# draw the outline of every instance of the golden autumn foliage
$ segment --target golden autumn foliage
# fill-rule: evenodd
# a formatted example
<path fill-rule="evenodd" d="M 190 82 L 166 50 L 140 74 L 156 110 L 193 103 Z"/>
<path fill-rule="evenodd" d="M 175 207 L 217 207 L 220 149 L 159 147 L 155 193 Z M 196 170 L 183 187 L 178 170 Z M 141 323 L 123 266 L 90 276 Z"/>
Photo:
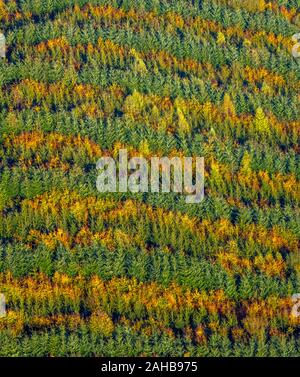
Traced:
<path fill-rule="evenodd" d="M 294 1 L 250 0 L 159 1 L 91 2 L 0 0 L 1 33 L 5 34 L 6 56 L 0 58 L 0 294 L 1 301 L 0 326 L 0 356 L 155 356 L 297 356 L 299 352 L 298 290 L 300 273 L 299 214 L 300 191 L 299 178 L 299 78 L 296 59 L 291 54 L 299 18 Z M 195 205 L 186 205 L 181 195 L 161 193 L 104 193 L 97 190 L 97 160 L 102 156 L 114 158 L 119 171 L 119 149 L 126 149 L 128 158 L 143 156 L 149 163 L 152 157 L 205 157 L 205 201 Z"/>
<path fill-rule="evenodd" d="M 89 322 L 92 332 L 100 333 L 107 337 L 111 335 L 114 329 L 114 327 L 113 323 L 111 319 L 106 313 L 100 312 L 94 312 L 91 316 Z"/>

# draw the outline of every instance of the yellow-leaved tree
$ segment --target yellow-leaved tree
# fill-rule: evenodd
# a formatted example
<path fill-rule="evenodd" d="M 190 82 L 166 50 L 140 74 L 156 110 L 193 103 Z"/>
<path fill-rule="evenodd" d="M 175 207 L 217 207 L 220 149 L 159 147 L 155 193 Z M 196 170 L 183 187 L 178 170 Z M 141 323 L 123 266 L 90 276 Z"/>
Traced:
<path fill-rule="evenodd" d="M 256 111 L 255 118 L 254 122 L 256 130 L 260 133 L 267 134 L 271 133 L 270 132 L 269 122 L 262 108 L 260 106 Z"/>
<path fill-rule="evenodd" d="M 217 37 L 217 44 L 221 45 L 225 44 L 226 40 L 225 36 L 222 32 L 218 32 Z"/>
<path fill-rule="evenodd" d="M 224 113 L 227 118 L 234 117 L 236 114 L 234 103 L 232 101 L 229 94 L 226 93 L 224 97 L 223 105 L 223 109 Z"/>
<path fill-rule="evenodd" d="M 139 115 L 140 115 L 144 107 L 144 99 L 143 95 L 135 90 L 134 91 L 131 96 L 130 95 L 126 97 L 123 108 L 125 113 L 131 117 L 134 118 Z"/>
<path fill-rule="evenodd" d="M 185 116 L 184 112 L 184 108 L 185 106 L 183 101 L 178 98 L 175 99 L 174 105 L 176 109 L 178 120 L 179 131 L 183 133 L 188 133 L 190 130 L 190 126 Z"/>
<path fill-rule="evenodd" d="M 139 145 L 139 151 L 143 156 L 147 157 L 151 155 L 150 149 L 147 140 L 142 140 Z"/>
<path fill-rule="evenodd" d="M 145 73 L 148 71 L 146 65 L 140 55 L 135 49 L 131 49 L 130 51 L 132 56 L 134 57 L 134 70 L 139 73 Z"/>

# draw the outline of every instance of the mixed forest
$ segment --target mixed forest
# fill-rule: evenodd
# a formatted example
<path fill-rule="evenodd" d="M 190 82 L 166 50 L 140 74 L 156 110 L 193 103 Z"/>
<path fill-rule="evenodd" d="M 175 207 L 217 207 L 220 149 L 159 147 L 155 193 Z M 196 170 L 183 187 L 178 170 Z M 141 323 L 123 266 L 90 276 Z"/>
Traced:
<path fill-rule="evenodd" d="M 292 296 L 300 292 L 300 142 L 300 58 L 292 57 L 293 35 L 300 32 L 300 0 L 0 0 L 0 31 L 6 37 L 6 56 L 0 59 L 0 292 L 6 296 L 6 315 L 0 319 L 0 356 L 300 356 L 300 316 L 292 315 Z M 200 204 L 186 204 L 184 197 L 173 193 L 99 193 L 96 187 L 96 163 L 100 156 L 116 156 L 121 148 L 126 148 L 132 156 L 203 156 L 205 160 L 205 198 Z"/>

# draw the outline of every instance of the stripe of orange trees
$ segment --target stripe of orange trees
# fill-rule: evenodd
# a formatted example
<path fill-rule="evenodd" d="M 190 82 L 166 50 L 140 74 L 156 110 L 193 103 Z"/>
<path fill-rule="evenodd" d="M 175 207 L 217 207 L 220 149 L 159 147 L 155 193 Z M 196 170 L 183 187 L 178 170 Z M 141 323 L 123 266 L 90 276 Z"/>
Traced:
<path fill-rule="evenodd" d="M 102 245 L 111 251 L 117 250 L 119 247 L 126 248 L 138 247 L 142 250 L 151 250 L 144 240 L 142 235 L 138 232 L 131 229 L 126 232 L 119 229 L 114 229 L 110 228 L 104 231 L 94 233 L 90 230 L 88 225 L 84 225 L 76 234 L 70 235 L 66 230 L 59 228 L 57 230 L 45 233 L 38 230 L 31 229 L 27 237 L 22 240 L 22 237 L 15 236 L 20 241 L 25 241 L 27 245 L 31 248 L 37 245 L 42 244 L 46 245 L 50 250 L 55 250 L 61 243 L 66 248 L 75 252 L 76 246 L 90 246 L 96 243 Z M 279 252 L 276 256 L 270 253 L 265 255 L 258 255 L 251 259 L 238 256 L 237 252 L 239 251 L 236 242 L 232 240 L 228 243 L 230 251 L 218 251 L 215 257 L 214 253 L 211 257 L 217 260 L 228 273 L 237 273 L 241 276 L 247 273 L 254 273 L 258 270 L 270 277 L 278 277 L 285 278 L 288 266 Z M 168 254 L 169 250 L 166 246 L 165 250 Z"/>
<path fill-rule="evenodd" d="M 219 240 L 225 240 L 229 238 L 236 239 L 241 238 L 249 242 L 253 242 L 264 246 L 274 250 L 279 250 L 285 248 L 292 252 L 297 252 L 299 246 L 296 235 L 291 232 L 276 226 L 268 230 L 261 225 L 249 224 L 242 229 L 239 225 L 235 225 L 226 219 L 221 219 L 214 221 L 207 219 L 202 221 L 177 212 L 164 210 L 160 208 L 155 209 L 142 203 L 130 200 L 120 203 L 109 200 L 108 205 L 111 207 L 103 206 L 103 201 L 93 197 L 88 199 L 83 198 L 77 193 L 67 190 L 61 193 L 55 191 L 41 195 L 31 200 L 23 200 L 20 204 L 23 211 L 44 216 L 50 214 L 58 216 L 64 212 L 69 211 L 82 221 L 87 221 L 88 215 L 94 216 L 99 216 L 106 222 L 113 224 L 119 221 L 127 222 L 137 220 L 143 215 L 155 224 L 158 220 L 161 227 L 168 226 L 177 229 L 181 232 L 185 231 L 192 234 L 200 239 L 204 241 L 208 234 L 212 234 Z"/>
<path fill-rule="evenodd" d="M 265 10 L 269 10 L 276 14 L 280 13 L 280 14 L 290 22 L 297 16 L 297 9 L 293 7 L 288 8 L 284 6 L 279 5 L 278 2 L 267 1 L 263 0 L 250 0 L 252 1 L 246 0 L 213 0 L 211 1 L 218 4 L 222 3 L 235 9 L 244 9 L 253 13 L 258 12 L 264 12 Z"/>
<path fill-rule="evenodd" d="M 43 301 L 56 301 L 65 300 L 66 304 L 73 304 L 74 310 L 79 309 L 81 300 L 86 299 L 92 312 L 99 309 L 112 310 L 121 301 L 125 312 L 130 310 L 136 301 L 146 309 L 150 316 L 154 314 L 161 309 L 176 313 L 185 308 L 192 310 L 199 310 L 204 309 L 210 314 L 217 314 L 231 317 L 236 315 L 236 308 L 234 300 L 228 298 L 222 289 L 206 292 L 179 286 L 173 282 L 169 287 L 164 287 L 159 284 L 152 282 L 147 283 L 139 282 L 134 278 L 123 277 L 119 278 L 115 277 L 108 281 L 101 280 L 98 276 L 94 276 L 87 280 L 80 276 L 73 278 L 69 276 L 55 272 L 53 279 L 41 274 L 34 278 L 28 277 L 20 279 L 14 278 L 8 273 L 0 275 L 1 287 L 7 292 L 8 300 L 18 301 L 35 300 L 39 303 Z M 238 303 L 248 316 L 252 318 L 263 317 L 267 319 L 278 318 L 284 318 L 291 324 L 297 325 L 290 315 L 292 303 L 290 297 L 269 296 L 265 299 L 257 299 L 243 300 Z"/>

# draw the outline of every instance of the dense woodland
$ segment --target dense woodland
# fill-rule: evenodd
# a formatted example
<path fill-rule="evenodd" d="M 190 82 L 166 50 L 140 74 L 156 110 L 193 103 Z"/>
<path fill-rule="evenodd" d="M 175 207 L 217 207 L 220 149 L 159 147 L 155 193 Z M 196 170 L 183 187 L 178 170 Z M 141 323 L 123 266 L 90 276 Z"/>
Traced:
<path fill-rule="evenodd" d="M 300 109 L 300 60 L 292 57 L 293 35 L 300 32 L 299 0 L 91 0 L 0 0 L 1 32 L 6 36 L 7 54 L 0 62 L 0 291 L 6 296 L 7 315 L 0 319 L 0 356 L 300 356 L 300 317 L 291 316 L 293 294 L 300 293 L 300 167 L 299 163 Z M 184 197 L 171 193 L 99 193 L 96 188 L 96 161 L 103 155 L 116 156 L 120 148 L 126 148 L 132 156 L 205 156 L 205 200 L 199 204 L 186 204 Z"/>

